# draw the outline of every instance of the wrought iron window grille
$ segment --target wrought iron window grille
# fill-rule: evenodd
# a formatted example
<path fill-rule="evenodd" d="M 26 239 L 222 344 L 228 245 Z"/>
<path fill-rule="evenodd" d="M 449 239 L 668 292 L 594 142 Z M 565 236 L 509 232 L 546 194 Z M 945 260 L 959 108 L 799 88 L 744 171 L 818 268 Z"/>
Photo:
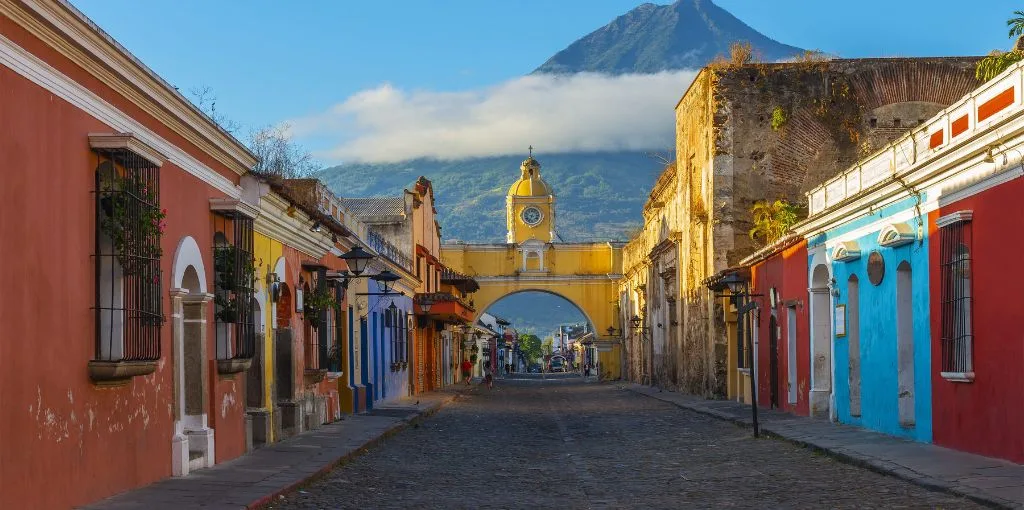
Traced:
<path fill-rule="evenodd" d="M 940 219 L 939 224 L 941 267 L 941 349 L 942 353 L 941 374 L 946 379 L 966 382 L 973 379 L 972 277 L 971 255 L 972 247 L 972 237 L 970 215 L 961 215 L 957 214 L 952 215 L 951 221 L 944 221 L 948 216 Z"/>
<path fill-rule="evenodd" d="M 312 269 L 310 281 L 305 287 L 304 292 L 307 297 L 304 306 L 304 315 L 307 325 L 306 331 L 305 368 L 312 371 L 332 370 L 337 366 L 340 371 L 340 359 L 336 362 L 331 359 L 339 357 L 340 353 L 334 346 L 332 331 L 337 329 L 333 323 L 340 308 L 339 304 L 342 300 L 338 297 L 343 295 L 344 290 L 327 278 L 327 268 L 316 264 L 307 264 L 308 268 Z"/>
<path fill-rule="evenodd" d="M 255 353 L 257 325 L 255 293 L 256 270 L 253 249 L 254 240 L 253 219 L 238 212 L 216 211 L 213 218 L 215 232 L 213 241 L 215 286 L 214 291 L 216 333 L 216 356 L 219 361 L 239 361 L 251 360 Z M 240 365 L 232 369 L 222 362 L 219 366 L 222 372 L 239 371 L 248 368 Z"/>
<path fill-rule="evenodd" d="M 164 226 L 164 212 L 160 207 L 159 165 L 130 149 L 98 148 L 99 162 L 95 175 L 95 317 L 95 362 L 154 362 L 161 357 L 161 328 L 164 322 L 162 307 L 161 239 Z"/>

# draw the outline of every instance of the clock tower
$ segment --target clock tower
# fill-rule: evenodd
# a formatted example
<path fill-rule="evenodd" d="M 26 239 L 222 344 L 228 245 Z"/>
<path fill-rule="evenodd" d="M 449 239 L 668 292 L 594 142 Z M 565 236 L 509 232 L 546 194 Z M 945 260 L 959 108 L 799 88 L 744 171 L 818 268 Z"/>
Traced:
<path fill-rule="evenodd" d="M 507 228 L 507 243 L 521 244 L 532 239 L 544 243 L 551 243 L 555 236 L 554 227 L 554 204 L 555 198 L 551 189 L 541 177 L 540 171 L 541 165 L 532 155 L 532 146 L 530 156 L 520 164 L 521 176 L 509 189 L 506 202 Z"/>

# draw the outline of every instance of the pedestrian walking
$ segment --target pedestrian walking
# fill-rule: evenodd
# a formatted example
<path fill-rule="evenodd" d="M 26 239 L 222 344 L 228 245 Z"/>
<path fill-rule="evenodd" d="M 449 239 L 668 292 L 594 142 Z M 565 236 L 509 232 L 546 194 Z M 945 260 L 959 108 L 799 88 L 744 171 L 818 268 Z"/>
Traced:
<path fill-rule="evenodd" d="M 585 377 L 589 377 L 590 376 L 591 368 L 589 363 L 586 363 L 584 369 L 584 373 Z"/>
<path fill-rule="evenodd" d="M 492 389 L 493 385 L 493 377 L 490 370 L 485 369 L 485 377 L 484 381 L 489 389 Z"/>
<path fill-rule="evenodd" d="M 470 385 L 470 381 L 472 376 L 472 363 L 468 359 L 464 359 L 461 366 L 464 376 L 465 383 L 467 386 Z"/>

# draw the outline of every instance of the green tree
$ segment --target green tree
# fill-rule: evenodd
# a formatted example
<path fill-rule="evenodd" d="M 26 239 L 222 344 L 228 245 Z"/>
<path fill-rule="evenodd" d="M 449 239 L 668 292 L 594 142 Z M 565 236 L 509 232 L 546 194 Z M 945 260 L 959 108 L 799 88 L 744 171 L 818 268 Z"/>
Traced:
<path fill-rule="evenodd" d="M 1017 38 L 1012 51 L 1004 52 L 997 50 L 993 51 L 976 65 L 976 78 L 982 81 L 989 81 L 997 76 L 1017 62 L 1024 60 L 1024 24 L 1024 11 L 1017 11 L 1013 12 L 1014 16 L 1007 20 L 1009 38 Z"/>
<path fill-rule="evenodd" d="M 1011 38 L 1018 37 L 1024 35 L 1024 11 L 1017 10 L 1012 13 L 1016 16 L 1007 20 L 1007 25 L 1009 28 L 1009 32 L 1008 37 Z"/>
<path fill-rule="evenodd" d="M 545 356 L 550 355 L 553 353 L 554 348 L 553 337 L 548 337 L 543 340 L 542 347 L 542 351 Z"/>
<path fill-rule="evenodd" d="M 528 363 L 533 363 L 542 356 L 542 343 L 540 338 L 532 334 L 525 334 L 519 336 L 519 348 Z"/>
<path fill-rule="evenodd" d="M 753 219 L 753 225 L 748 234 L 752 240 L 765 244 L 769 244 L 778 239 L 799 219 L 799 207 L 784 200 L 776 200 L 772 202 L 766 201 L 758 201 L 750 208 Z"/>

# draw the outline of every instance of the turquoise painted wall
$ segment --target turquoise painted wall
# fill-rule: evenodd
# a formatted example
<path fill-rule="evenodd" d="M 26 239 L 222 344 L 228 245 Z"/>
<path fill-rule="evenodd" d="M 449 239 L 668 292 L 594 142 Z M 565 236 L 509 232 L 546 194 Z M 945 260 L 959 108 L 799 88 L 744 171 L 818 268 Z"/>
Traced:
<path fill-rule="evenodd" d="M 927 225 L 924 226 L 925 236 L 923 240 L 893 248 L 878 246 L 878 229 L 856 239 L 862 254 L 859 259 L 847 262 L 832 262 L 833 274 L 839 294 L 834 303 L 849 305 L 848 284 L 851 275 L 856 274 L 859 281 L 859 309 L 861 376 L 861 417 L 853 417 L 850 411 L 849 354 L 849 336 L 833 337 L 833 352 L 835 376 L 834 395 L 838 421 L 920 441 L 930 442 L 932 438 L 930 322 L 929 317 L 929 278 Z M 897 268 L 904 261 L 910 262 L 911 282 L 914 364 L 915 422 L 914 428 L 905 428 L 899 424 L 898 401 L 897 334 Z M 913 200 L 908 200 L 883 209 L 870 216 L 842 225 L 815 238 L 816 244 L 913 207 Z M 883 256 L 885 272 L 882 281 L 876 286 L 870 282 L 867 272 L 868 257 L 872 251 L 878 251 Z M 916 228 L 917 218 L 907 221 Z M 847 324 L 852 320 L 848 312 Z"/>

